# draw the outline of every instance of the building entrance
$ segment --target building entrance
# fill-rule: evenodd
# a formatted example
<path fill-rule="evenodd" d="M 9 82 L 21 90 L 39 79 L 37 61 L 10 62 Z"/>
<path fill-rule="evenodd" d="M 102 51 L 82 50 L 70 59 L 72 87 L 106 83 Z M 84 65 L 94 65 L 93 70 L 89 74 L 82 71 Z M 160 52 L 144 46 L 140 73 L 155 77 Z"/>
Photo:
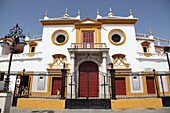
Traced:
<path fill-rule="evenodd" d="M 99 75 L 98 69 L 98 65 L 96 63 L 89 61 L 85 61 L 87 62 L 82 62 L 84 63 L 80 64 L 79 71 L 79 97 L 98 97 L 99 93 L 99 78 L 98 73 Z"/>

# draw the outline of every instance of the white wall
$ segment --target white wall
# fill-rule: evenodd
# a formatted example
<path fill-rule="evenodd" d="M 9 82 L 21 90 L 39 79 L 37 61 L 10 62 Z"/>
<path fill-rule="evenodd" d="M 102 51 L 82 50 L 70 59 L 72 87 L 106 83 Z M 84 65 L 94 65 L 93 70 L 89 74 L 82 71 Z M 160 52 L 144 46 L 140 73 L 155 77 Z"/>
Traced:
<path fill-rule="evenodd" d="M 45 63 L 48 68 L 47 64 L 50 63 L 54 62 L 53 61 L 52 55 L 57 54 L 63 54 L 67 56 L 67 58 L 65 60 L 69 62 L 70 60 L 70 55 L 67 48 L 69 48 L 71 45 L 71 43 L 75 43 L 76 32 L 74 28 L 74 25 L 57 25 L 59 26 L 55 25 L 50 25 L 52 26 L 44 26 L 43 29 L 43 36 L 42 45 L 43 59 L 44 65 Z M 64 30 L 69 34 L 69 38 L 68 41 L 65 45 L 59 46 L 56 45 L 52 43 L 52 42 L 51 38 L 53 33 L 57 30 L 59 30 L 60 29 Z"/>
<path fill-rule="evenodd" d="M 108 61 L 109 61 L 109 58 L 113 62 L 112 58 L 110 57 L 114 54 L 125 54 L 126 56 L 127 62 L 130 63 L 130 68 L 132 68 L 132 70 L 139 70 L 138 63 L 135 58 L 136 52 L 136 36 L 135 29 L 133 24 L 112 24 L 114 25 L 108 24 L 110 25 L 105 25 L 101 26 L 105 29 L 102 29 L 101 34 L 102 40 L 101 38 L 102 43 L 106 43 L 108 48 L 110 48 L 109 53 L 110 58 L 109 57 Z M 126 35 L 126 40 L 124 44 L 119 46 L 116 46 L 110 43 L 108 39 L 108 35 L 111 30 L 113 30 L 114 29 L 119 29 L 123 31 Z M 111 62 L 107 62 L 108 63 L 109 63 Z"/>

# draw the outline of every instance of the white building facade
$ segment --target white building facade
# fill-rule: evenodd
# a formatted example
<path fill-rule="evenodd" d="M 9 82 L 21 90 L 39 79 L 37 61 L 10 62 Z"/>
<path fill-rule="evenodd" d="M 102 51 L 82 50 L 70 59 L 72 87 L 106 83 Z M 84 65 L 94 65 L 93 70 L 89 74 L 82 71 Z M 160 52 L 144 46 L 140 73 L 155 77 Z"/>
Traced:
<path fill-rule="evenodd" d="M 95 20 L 90 18 L 80 19 L 80 11 L 78 11 L 77 17 L 70 17 L 66 9 L 64 16 L 59 18 L 49 18 L 47 13 L 47 11 L 43 19 L 39 19 L 43 27 L 42 36 L 31 39 L 27 35 L 26 40 L 27 44 L 24 48 L 23 53 L 14 54 L 11 68 L 11 72 L 21 73 L 24 68 L 27 75 L 31 75 L 27 78 L 29 89 L 29 95 L 35 95 L 43 94 L 48 96 L 53 95 L 60 95 L 56 92 L 59 91 L 61 86 L 56 84 L 61 83 L 61 70 L 64 66 L 67 71 L 66 90 L 66 98 L 72 96 L 72 98 L 83 97 L 89 96 L 90 97 L 103 97 L 105 92 L 106 97 L 109 98 L 111 94 L 110 87 L 109 70 L 113 67 L 116 71 L 131 72 L 137 72 L 149 74 L 154 68 L 156 72 L 163 71 L 169 71 L 167 58 L 163 51 L 164 46 L 155 43 L 159 39 L 154 37 L 150 31 L 149 36 L 138 34 L 135 31 L 135 24 L 138 19 L 133 17 L 132 11 L 130 11 L 130 15 L 127 17 L 115 16 L 110 8 L 108 16 L 102 17 L 97 10 L 97 17 Z M 125 92 L 118 92 L 122 95 L 130 95 L 134 93 L 149 94 L 147 90 L 147 77 L 142 76 L 135 78 L 132 76 L 122 76 L 115 79 L 121 83 L 122 79 L 126 89 Z M 10 46 L 6 47 L 1 46 L 0 49 L 1 53 L 0 58 L 0 71 L 3 72 L 7 71 L 10 53 Z M 164 92 L 170 93 L 170 78 L 166 77 L 163 77 L 164 84 Z M 11 76 L 10 90 L 14 91 L 16 80 L 16 76 Z M 38 75 L 40 76 L 32 76 L 36 73 L 41 72 L 47 73 L 48 76 Z M 56 73 L 55 77 L 52 73 Z M 102 77 L 106 75 L 106 79 Z M 103 82 L 105 85 L 103 90 Z M 160 78 L 157 79 L 160 83 Z M 1 41 L 5 40 L 3 37 Z M 72 87 L 70 90 L 70 83 Z M 17 78 L 19 81 L 21 78 Z"/>

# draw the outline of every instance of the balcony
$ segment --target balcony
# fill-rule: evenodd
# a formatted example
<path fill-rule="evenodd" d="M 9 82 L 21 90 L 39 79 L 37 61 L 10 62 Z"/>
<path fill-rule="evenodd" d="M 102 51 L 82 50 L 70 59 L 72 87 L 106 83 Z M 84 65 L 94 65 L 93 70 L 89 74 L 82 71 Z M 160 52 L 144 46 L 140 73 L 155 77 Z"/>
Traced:
<path fill-rule="evenodd" d="M 29 57 L 29 53 L 13 54 L 13 61 L 18 61 L 27 60 L 31 60 L 42 59 L 42 52 L 37 52 L 35 53 L 31 53 L 34 55 L 30 56 Z M 9 60 L 10 54 L 6 54 L 8 55 L 0 55 L 0 62 L 8 62 Z"/>
<path fill-rule="evenodd" d="M 159 60 L 166 61 L 167 59 L 165 54 L 159 53 L 147 53 L 141 52 L 137 52 L 136 55 L 136 59 L 140 59 L 149 60 Z"/>
<path fill-rule="evenodd" d="M 80 52 L 108 52 L 109 50 L 110 49 L 106 47 L 108 46 L 104 43 L 71 43 L 70 49 L 69 47 L 68 50 L 70 52 L 77 52 L 75 51 Z"/>

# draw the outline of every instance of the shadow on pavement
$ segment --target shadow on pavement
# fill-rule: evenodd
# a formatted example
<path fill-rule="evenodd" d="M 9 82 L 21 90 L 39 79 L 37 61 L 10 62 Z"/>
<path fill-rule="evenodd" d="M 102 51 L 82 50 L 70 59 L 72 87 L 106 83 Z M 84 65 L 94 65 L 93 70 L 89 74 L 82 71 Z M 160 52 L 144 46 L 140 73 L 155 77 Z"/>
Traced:
<path fill-rule="evenodd" d="M 33 111 L 30 113 L 54 113 L 54 111 L 52 110 L 45 110 L 41 111 L 37 110 L 38 111 Z"/>

